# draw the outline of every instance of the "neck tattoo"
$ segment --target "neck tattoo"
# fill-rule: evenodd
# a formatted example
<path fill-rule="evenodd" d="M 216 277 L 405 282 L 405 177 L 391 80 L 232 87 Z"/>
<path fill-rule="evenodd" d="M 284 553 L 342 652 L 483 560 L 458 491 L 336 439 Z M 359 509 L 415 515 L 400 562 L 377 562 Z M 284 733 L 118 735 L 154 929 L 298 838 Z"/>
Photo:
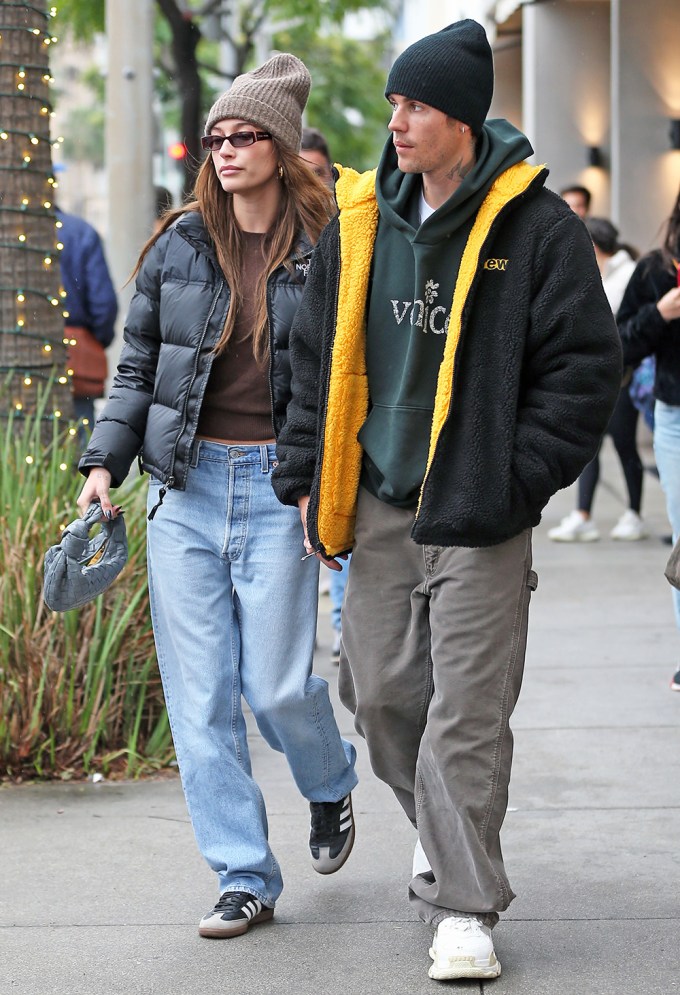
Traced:
<path fill-rule="evenodd" d="M 471 160 L 465 165 L 462 158 L 455 164 L 446 175 L 449 180 L 462 182 L 471 171 L 475 164 L 474 155 Z"/>

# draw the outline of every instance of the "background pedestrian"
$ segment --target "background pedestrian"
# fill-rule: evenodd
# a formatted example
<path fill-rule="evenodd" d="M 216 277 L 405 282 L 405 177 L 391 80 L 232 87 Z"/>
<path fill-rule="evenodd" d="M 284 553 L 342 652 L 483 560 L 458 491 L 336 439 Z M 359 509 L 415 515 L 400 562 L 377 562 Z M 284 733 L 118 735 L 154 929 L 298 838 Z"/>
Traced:
<path fill-rule="evenodd" d="M 639 260 L 625 291 L 617 316 L 624 352 L 624 362 L 635 367 L 647 356 L 654 355 L 656 364 L 654 387 L 655 398 L 653 439 L 656 462 L 665 496 L 674 542 L 680 535 L 680 189 L 674 205 L 665 224 L 662 245 Z M 680 592 L 672 588 L 676 624 L 680 630 Z M 680 668 L 671 679 L 671 690 L 680 691 Z"/>

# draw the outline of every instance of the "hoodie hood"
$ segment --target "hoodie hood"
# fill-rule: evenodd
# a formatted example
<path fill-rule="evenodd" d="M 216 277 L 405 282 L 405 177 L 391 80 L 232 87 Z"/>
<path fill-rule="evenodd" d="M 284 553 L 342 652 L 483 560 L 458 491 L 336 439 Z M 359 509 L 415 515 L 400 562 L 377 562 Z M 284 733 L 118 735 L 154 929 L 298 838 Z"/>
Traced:
<path fill-rule="evenodd" d="M 411 242 L 434 244 L 460 227 L 475 214 L 498 175 L 533 154 L 533 148 L 525 135 L 504 119 L 492 119 L 485 122 L 476 146 L 477 162 L 453 195 L 417 228 L 412 224 L 414 199 L 419 196 L 422 184 L 421 174 L 407 174 L 398 169 L 396 152 L 391 134 L 387 140 L 377 172 L 376 191 L 381 220 L 398 230 Z"/>
<path fill-rule="evenodd" d="M 477 163 L 453 195 L 420 224 L 419 214 L 422 179 L 419 174 L 404 174 L 398 167 L 392 139 L 387 142 L 377 174 L 376 192 L 379 212 L 367 322 L 366 355 L 371 408 L 358 436 L 364 451 L 362 483 L 378 498 L 396 506 L 416 506 L 426 467 L 438 377 L 445 346 L 460 263 L 479 209 L 497 178 L 534 151 L 525 136 L 504 120 L 486 123 L 477 143 Z"/>

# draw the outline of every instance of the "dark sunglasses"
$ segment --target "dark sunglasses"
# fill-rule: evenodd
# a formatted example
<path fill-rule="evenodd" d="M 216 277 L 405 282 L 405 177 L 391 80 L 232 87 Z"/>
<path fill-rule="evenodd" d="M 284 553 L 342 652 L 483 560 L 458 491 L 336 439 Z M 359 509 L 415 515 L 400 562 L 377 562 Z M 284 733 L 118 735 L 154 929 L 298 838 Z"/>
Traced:
<path fill-rule="evenodd" d="M 213 134 L 202 136 L 201 143 L 204 150 L 212 152 L 220 150 L 225 140 L 229 142 L 234 148 L 243 148 L 252 145 L 257 141 L 268 140 L 272 138 L 271 134 L 263 132 L 241 131 L 226 136 Z"/>

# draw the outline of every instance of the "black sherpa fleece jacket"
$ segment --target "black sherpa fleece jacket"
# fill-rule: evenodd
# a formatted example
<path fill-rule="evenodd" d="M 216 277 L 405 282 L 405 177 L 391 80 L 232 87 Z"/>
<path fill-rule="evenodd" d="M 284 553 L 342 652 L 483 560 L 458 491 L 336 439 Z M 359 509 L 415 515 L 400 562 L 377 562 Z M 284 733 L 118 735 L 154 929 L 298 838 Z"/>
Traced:
<path fill-rule="evenodd" d="M 617 319 L 623 345 L 624 361 L 635 368 L 646 356 L 654 355 L 656 360 L 654 391 L 655 398 L 669 405 L 680 407 L 680 318 L 666 323 L 655 305 L 670 290 L 677 285 L 677 275 L 669 270 L 660 251 L 655 250 L 639 260 L 627 286 L 617 315 Z"/>
<path fill-rule="evenodd" d="M 548 171 L 520 162 L 499 176 L 480 208 L 461 261 L 438 382 L 427 467 L 411 536 L 417 543 L 468 547 L 492 545 L 509 539 L 540 521 L 542 510 L 554 492 L 572 483 L 595 453 L 619 393 L 622 366 L 620 340 L 594 258 L 591 240 L 583 223 L 558 196 L 542 188 Z M 374 172 L 363 174 L 344 169 L 335 185 L 340 215 L 325 229 L 314 254 L 303 298 L 291 331 L 292 398 L 278 443 L 279 464 L 272 478 L 280 501 L 294 505 L 300 497 L 311 493 L 307 522 L 313 547 L 327 556 L 351 549 L 362 456 L 357 436 L 370 404 L 365 362 L 365 309 L 378 216 Z"/>

